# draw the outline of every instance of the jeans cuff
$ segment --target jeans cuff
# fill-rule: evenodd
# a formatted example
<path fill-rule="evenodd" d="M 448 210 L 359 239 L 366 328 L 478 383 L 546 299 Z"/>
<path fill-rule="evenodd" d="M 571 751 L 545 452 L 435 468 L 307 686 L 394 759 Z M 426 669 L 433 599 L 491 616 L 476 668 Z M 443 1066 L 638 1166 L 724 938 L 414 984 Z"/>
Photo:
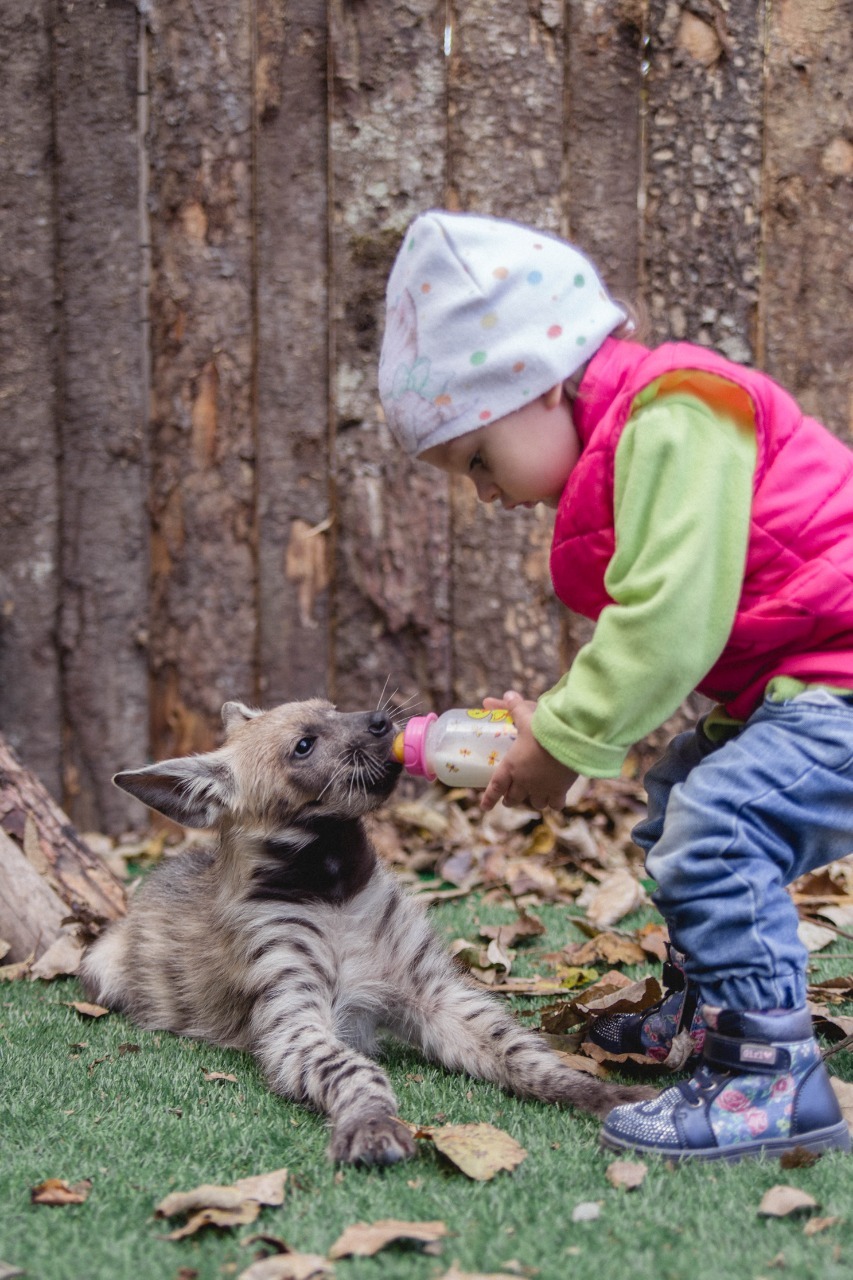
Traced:
<path fill-rule="evenodd" d="M 806 975 L 797 969 L 769 976 L 755 975 L 740 977 L 729 976 L 716 980 L 694 979 L 699 986 L 703 1002 L 718 1007 L 740 1011 L 795 1010 L 806 1007 Z"/>

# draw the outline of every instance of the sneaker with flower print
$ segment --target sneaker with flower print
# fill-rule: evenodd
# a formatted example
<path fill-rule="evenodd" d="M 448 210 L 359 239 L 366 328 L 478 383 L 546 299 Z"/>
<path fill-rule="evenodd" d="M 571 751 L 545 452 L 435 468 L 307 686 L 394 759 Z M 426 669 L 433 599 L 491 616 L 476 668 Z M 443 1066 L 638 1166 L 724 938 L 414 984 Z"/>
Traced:
<path fill-rule="evenodd" d="M 798 1147 L 815 1152 L 835 1149 L 850 1152 L 851 1138 L 814 1035 L 809 1012 L 742 1012 L 702 1007 L 707 1029 L 701 1059 L 693 1076 L 650 1101 L 616 1107 L 606 1118 L 600 1138 L 604 1148 L 619 1151 L 632 1150 L 673 1159 L 723 1159 L 730 1162 L 757 1155 L 779 1156 Z"/>

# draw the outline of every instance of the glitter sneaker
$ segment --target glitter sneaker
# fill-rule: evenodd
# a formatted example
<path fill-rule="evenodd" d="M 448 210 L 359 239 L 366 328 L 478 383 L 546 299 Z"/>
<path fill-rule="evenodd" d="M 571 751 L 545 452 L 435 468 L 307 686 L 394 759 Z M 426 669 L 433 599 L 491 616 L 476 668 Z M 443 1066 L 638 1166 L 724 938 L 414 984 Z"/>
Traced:
<path fill-rule="evenodd" d="M 814 1035 L 809 1010 L 774 1013 L 737 1012 L 703 1006 L 707 1028 L 701 1060 L 692 1078 L 669 1088 L 653 1100 L 619 1106 L 606 1117 L 601 1134 L 601 1146 L 616 1151 L 631 1150 L 677 1160 L 690 1159 L 735 1161 L 764 1154 L 775 1158 L 798 1147 L 817 1153 L 835 1148 L 849 1153 L 852 1141 Z"/>

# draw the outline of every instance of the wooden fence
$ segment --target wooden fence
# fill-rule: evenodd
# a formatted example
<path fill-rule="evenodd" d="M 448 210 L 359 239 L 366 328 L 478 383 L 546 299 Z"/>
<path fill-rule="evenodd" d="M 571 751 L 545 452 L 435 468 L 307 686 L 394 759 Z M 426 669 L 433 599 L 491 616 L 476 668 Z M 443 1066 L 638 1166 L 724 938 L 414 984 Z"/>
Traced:
<path fill-rule="evenodd" d="M 168 0 L 0 0 L 0 174 L 2 413 L 0 444 L 0 729 L 84 828 L 122 829 L 133 811 L 108 781 L 116 768 L 214 743 L 221 702 L 234 696 L 263 703 L 325 692 L 347 708 L 374 704 L 385 686 L 439 708 L 515 683 L 535 694 L 553 683 L 584 631 L 553 602 L 548 577 L 549 517 L 477 509 L 471 493 L 398 457 L 380 417 L 375 380 L 385 278 L 408 220 L 431 205 L 496 213 L 562 231 L 594 254 L 616 293 L 646 301 L 655 338 L 686 336 L 768 369 L 841 435 L 850 432 L 851 0 Z"/>

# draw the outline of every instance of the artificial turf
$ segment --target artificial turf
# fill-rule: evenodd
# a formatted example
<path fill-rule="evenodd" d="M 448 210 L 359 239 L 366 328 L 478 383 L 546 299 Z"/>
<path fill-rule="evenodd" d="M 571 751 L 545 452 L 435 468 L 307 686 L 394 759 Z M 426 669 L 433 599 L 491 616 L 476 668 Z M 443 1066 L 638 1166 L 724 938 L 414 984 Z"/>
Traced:
<path fill-rule="evenodd" d="M 853 1158 L 829 1154 L 808 1168 L 782 1170 L 777 1162 L 670 1166 L 651 1159 L 642 1188 L 631 1193 L 611 1186 L 605 1174 L 613 1158 L 598 1150 L 596 1123 L 585 1117 L 508 1097 L 489 1085 L 439 1071 L 401 1048 L 389 1047 L 386 1060 L 404 1118 L 424 1124 L 487 1121 L 511 1133 L 529 1152 L 521 1166 L 486 1183 L 470 1182 L 424 1143 L 415 1161 L 385 1170 L 335 1169 L 325 1158 L 327 1131 L 321 1117 L 269 1094 L 252 1058 L 168 1035 L 141 1032 L 120 1015 L 85 1021 L 67 1002 L 83 997 L 79 984 L 69 978 L 48 984 L 22 982 L 0 985 L 0 1262 L 23 1269 L 30 1280 L 168 1280 L 238 1276 L 260 1246 L 242 1242 L 261 1231 L 283 1239 L 295 1250 L 325 1254 L 347 1225 L 385 1218 L 443 1221 L 450 1232 L 438 1256 L 398 1246 L 370 1258 L 337 1261 L 338 1280 L 434 1280 L 456 1262 L 461 1272 L 534 1274 L 542 1280 L 719 1280 L 720 1276 L 749 1280 L 787 1274 L 824 1280 L 848 1280 L 853 1271 Z M 171 1225 L 153 1216 L 154 1205 L 171 1190 L 231 1181 L 284 1166 L 291 1172 L 282 1208 L 265 1208 L 256 1224 L 227 1231 L 211 1229 L 177 1243 L 165 1238 Z M 763 1219 L 756 1212 L 765 1190 L 780 1182 L 800 1187 L 821 1203 L 818 1215 L 841 1220 L 815 1235 L 804 1234 L 805 1218 Z M 473 933 L 474 921 L 505 922 L 514 911 L 474 898 L 435 909 L 436 924 L 449 936 Z M 92 1180 L 91 1194 L 83 1205 L 48 1207 L 30 1204 L 30 1188 L 49 1177 Z M 535 957 L 575 936 L 563 908 L 541 910 L 549 931 L 532 952 L 519 952 L 518 973 L 544 968 Z M 853 1058 L 845 1050 L 831 1058 L 832 1072 L 853 1080 Z M 599 1201 L 601 1215 L 594 1221 L 573 1222 L 575 1205 Z M 851 970 L 850 960 L 833 958 L 821 958 L 818 977 Z M 205 1071 L 234 1075 L 237 1082 L 205 1080 Z M 517 1010 L 532 1010 L 542 1001 L 516 1001 Z"/>

